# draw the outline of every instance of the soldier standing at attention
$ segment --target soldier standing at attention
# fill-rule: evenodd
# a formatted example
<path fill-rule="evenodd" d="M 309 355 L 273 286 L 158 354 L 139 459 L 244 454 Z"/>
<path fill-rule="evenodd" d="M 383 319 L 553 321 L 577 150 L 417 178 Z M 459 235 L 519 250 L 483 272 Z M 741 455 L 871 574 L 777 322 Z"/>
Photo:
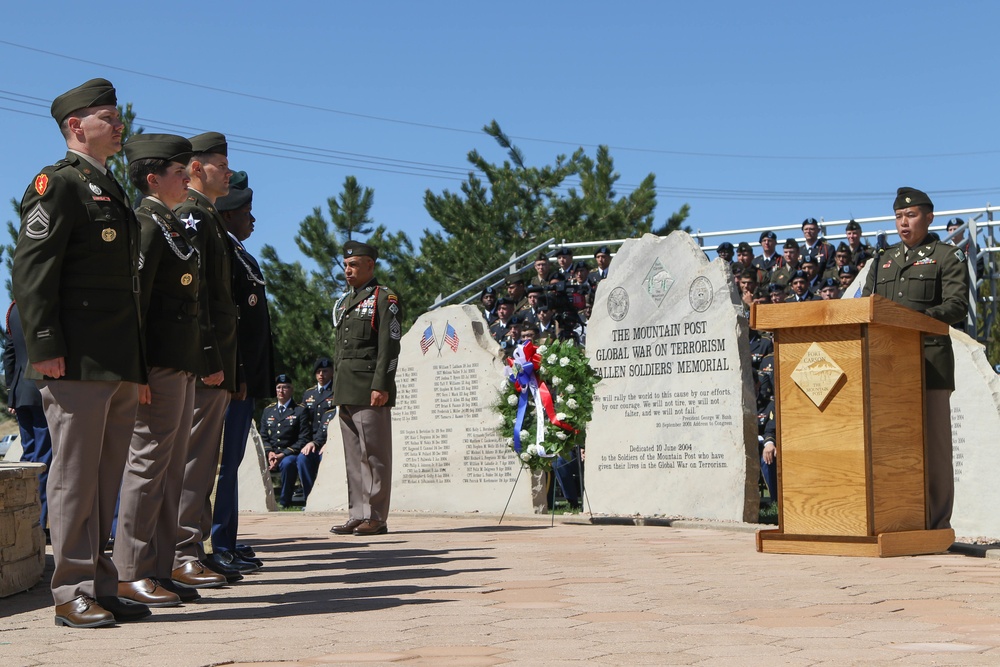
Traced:
<path fill-rule="evenodd" d="M 969 279 L 964 252 L 929 235 L 928 231 L 934 217 L 932 201 L 924 192 L 908 187 L 900 187 L 893 205 L 897 232 L 902 240 L 879 257 L 875 256 L 862 296 L 877 294 L 950 325 L 962 321 L 968 313 Z M 950 404 L 950 394 L 955 389 L 953 352 L 950 337 L 924 335 L 925 378 L 924 412 L 928 529 L 949 528 L 954 496 L 954 483 Z"/>
<path fill-rule="evenodd" d="M 239 316 L 237 334 L 241 387 L 230 402 L 225 415 L 222 448 L 212 521 L 212 553 L 207 558 L 209 567 L 229 567 L 245 572 L 254 571 L 264 564 L 248 546 L 237 544 L 239 509 L 238 471 L 244 456 L 257 399 L 272 398 L 274 371 L 272 336 L 264 276 L 257 262 L 243 244 L 253 233 L 256 220 L 252 213 L 253 190 L 249 187 L 247 174 L 241 171 L 231 176 L 229 194 L 216 200 L 216 205 L 227 231 L 234 260 L 232 264 L 232 289 Z"/>
<path fill-rule="evenodd" d="M 376 535 L 387 533 L 387 516 L 390 504 L 392 444 L 391 413 L 396 393 L 395 376 L 400 348 L 402 311 L 397 295 L 387 287 L 379 285 L 373 274 L 378 251 L 372 246 L 352 240 L 344 244 L 344 272 L 351 290 L 334 305 L 334 320 L 336 340 L 334 396 L 339 412 L 347 472 L 349 500 L 349 520 L 331 529 L 335 534 Z"/>
<path fill-rule="evenodd" d="M 93 79 L 55 98 L 50 109 L 65 139 L 68 150 L 66 158 L 42 170 L 28 187 L 20 204 L 21 224 L 13 260 L 12 285 L 14 298 L 19 306 L 30 366 L 27 376 L 37 381 L 52 439 L 52 465 L 48 480 L 49 519 L 55 567 L 51 579 L 56 626 L 98 627 L 149 616 L 148 606 L 118 599 L 118 573 L 109 553 L 105 552 L 138 404 L 138 384 L 147 382 L 140 328 L 139 281 L 139 226 L 122 189 L 106 166 L 107 159 L 120 151 L 123 131 L 114 86 L 106 79 Z"/>
<path fill-rule="evenodd" d="M 140 399 L 120 496 L 119 517 L 113 556 L 121 581 L 118 586 L 119 596 L 154 607 L 175 606 L 181 602 L 180 588 L 175 591 L 170 580 L 176 536 L 177 516 L 195 393 L 195 378 L 205 365 L 198 323 L 199 259 L 192 242 L 171 209 L 186 200 L 188 180 L 185 168 L 192 152 L 189 140 L 176 135 L 138 134 L 125 144 L 130 180 L 144 196 L 136 212 L 141 228 L 140 298 L 149 382 L 140 387 Z M 221 370 L 205 381 L 214 385 L 222 381 Z M 199 597 L 192 589 L 183 591 L 186 601 Z"/>
<path fill-rule="evenodd" d="M 215 207 L 215 200 L 228 194 L 231 172 L 228 164 L 226 139 L 221 133 L 209 132 L 190 138 L 194 154 L 187 165 L 190 182 L 187 199 L 174 212 L 191 235 L 201 258 L 201 279 L 199 314 L 203 345 L 209 356 L 205 376 L 223 370 L 222 385 L 210 386 L 201 381 L 196 381 L 194 410 L 178 516 L 178 531 L 172 579 L 179 587 L 194 588 L 239 580 L 243 577 L 232 568 L 216 568 L 217 574 L 206 567 L 203 540 L 210 535 L 212 523 L 211 491 L 215 481 L 225 415 L 231 396 L 240 387 L 237 375 L 237 313 L 232 294 L 232 259 L 230 246 L 223 223 Z"/>

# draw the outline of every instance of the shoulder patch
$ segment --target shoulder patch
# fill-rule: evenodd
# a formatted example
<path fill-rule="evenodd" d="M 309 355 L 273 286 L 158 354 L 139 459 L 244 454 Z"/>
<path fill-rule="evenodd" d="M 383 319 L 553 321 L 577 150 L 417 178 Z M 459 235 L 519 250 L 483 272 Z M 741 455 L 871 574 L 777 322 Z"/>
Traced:
<path fill-rule="evenodd" d="M 966 255 L 962 249 L 959 248 L 954 251 L 954 254 L 959 261 L 964 263 L 967 259 Z"/>
<path fill-rule="evenodd" d="M 34 186 L 36 191 L 39 196 L 43 196 L 47 190 L 49 180 L 47 175 L 41 172 L 36 178 L 34 182 Z"/>
<path fill-rule="evenodd" d="M 49 235 L 50 227 L 50 215 L 39 201 L 29 212 L 25 218 L 25 235 L 29 238 L 35 240 L 45 239 Z"/>

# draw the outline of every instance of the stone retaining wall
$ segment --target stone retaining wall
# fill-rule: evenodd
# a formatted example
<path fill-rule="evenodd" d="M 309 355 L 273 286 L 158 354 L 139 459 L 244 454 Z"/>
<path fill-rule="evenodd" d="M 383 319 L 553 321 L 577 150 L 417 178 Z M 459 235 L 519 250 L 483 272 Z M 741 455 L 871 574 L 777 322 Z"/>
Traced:
<path fill-rule="evenodd" d="M 29 589 L 41 579 L 45 563 L 45 536 L 40 523 L 40 505 L 38 487 L 38 476 L 45 468 L 44 464 L 21 463 L 0 463 L 0 598 Z"/>

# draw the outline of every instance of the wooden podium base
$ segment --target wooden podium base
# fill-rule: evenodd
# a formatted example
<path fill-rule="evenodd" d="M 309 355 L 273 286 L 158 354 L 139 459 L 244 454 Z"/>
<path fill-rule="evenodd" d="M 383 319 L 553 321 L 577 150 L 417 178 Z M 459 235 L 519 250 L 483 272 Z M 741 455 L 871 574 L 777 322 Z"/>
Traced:
<path fill-rule="evenodd" d="M 955 541 L 954 529 L 950 529 L 926 530 L 883 533 L 873 537 L 832 536 L 784 534 L 778 529 L 759 530 L 756 534 L 756 548 L 758 552 L 769 553 L 874 557 L 887 557 L 931 554 L 945 552 Z"/>

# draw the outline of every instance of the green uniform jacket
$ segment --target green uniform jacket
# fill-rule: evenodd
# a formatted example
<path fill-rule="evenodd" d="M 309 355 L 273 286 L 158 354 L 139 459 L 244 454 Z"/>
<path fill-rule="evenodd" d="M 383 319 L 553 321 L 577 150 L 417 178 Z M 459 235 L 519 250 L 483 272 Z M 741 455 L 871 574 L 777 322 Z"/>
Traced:
<path fill-rule="evenodd" d="M 203 374 L 207 365 L 205 353 L 202 348 L 199 321 L 199 255 L 183 226 L 170 209 L 158 199 L 145 197 L 136 211 L 141 227 L 140 281 L 144 336 L 146 344 L 146 360 L 149 367 L 160 367 L 189 372 L 198 375 Z"/>
<path fill-rule="evenodd" d="M 175 214 L 189 232 L 201 257 L 201 280 L 199 316 L 202 335 L 202 344 L 208 359 L 208 366 L 202 375 L 209 375 L 221 369 L 224 373 L 224 381 L 219 387 L 234 392 L 239 388 L 237 356 L 237 337 L 238 313 L 232 296 L 232 261 L 230 244 L 224 226 L 213 204 L 200 192 L 190 190 L 186 201 L 174 209 Z"/>
<path fill-rule="evenodd" d="M 66 380 L 146 382 L 146 370 L 141 340 L 138 265 L 140 228 L 119 184 L 76 153 L 69 152 L 64 160 L 45 168 L 28 188 L 20 204 L 21 224 L 13 260 L 12 283 L 14 298 L 18 302 L 30 362 L 38 362 L 65 357 Z M 40 380 L 42 376 L 28 367 L 27 377 Z"/>
<path fill-rule="evenodd" d="M 389 392 L 388 407 L 394 406 L 396 393 L 395 377 L 400 347 L 402 312 L 397 295 L 388 288 L 380 285 L 373 279 L 366 285 L 349 293 L 334 306 L 336 337 L 334 400 L 337 405 L 371 406 L 371 391 L 384 391 Z"/>
<path fill-rule="evenodd" d="M 874 257 L 862 296 L 877 294 L 950 325 L 962 321 L 968 314 L 969 279 L 964 253 L 957 247 L 926 239 L 923 243 L 910 250 L 909 259 L 904 261 L 904 245 L 900 243 L 890 248 L 881 258 Z M 926 336 L 924 340 L 925 368 L 925 385 L 927 390 L 954 390 L 954 359 L 950 336 Z"/>

